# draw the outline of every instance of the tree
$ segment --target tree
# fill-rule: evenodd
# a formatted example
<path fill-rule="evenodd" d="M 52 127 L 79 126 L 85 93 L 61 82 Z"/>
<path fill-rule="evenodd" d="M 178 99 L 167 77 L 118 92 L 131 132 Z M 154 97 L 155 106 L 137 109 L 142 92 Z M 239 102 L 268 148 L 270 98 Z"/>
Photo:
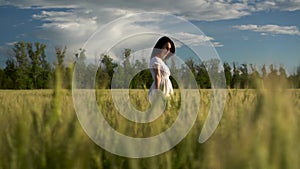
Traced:
<path fill-rule="evenodd" d="M 75 78 L 76 82 L 80 82 L 78 83 L 76 83 L 76 87 L 79 88 L 86 88 L 87 84 L 86 86 L 86 79 L 85 81 L 86 75 L 86 70 L 87 68 L 85 62 L 86 58 L 85 54 L 85 50 L 83 49 L 79 49 L 79 52 L 75 54 L 75 64 L 74 64 L 76 67 L 76 71 L 74 72 L 75 74 L 76 80 Z"/>
<path fill-rule="evenodd" d="M 14 56 L 12 57 L 16 58 L 11 60 L 12 61 L 16 61 L 15 65 L 16 67 L 16 80 L 15 78 L 16 87 L 19 89 L 29 89 L 31 86 L 31 81 L 29 77 L 30 71 L 29 60 L 26 52 L 26 48 L 27 44 L 25 42 L 21 41 L 16 43 L 15 42 L 13 50 L 14 52 Z"/>
<path fill-rule="evenodd" d="M 225 86 L 222 86 L 223 82 L 225 81 L 225 77 L 221 74 L 223 73 L 221 61 L 218 59 L 214 58 L 209 60 L 208 60 L 204 62 L 206 68 L 211 82 L 211 87 L 214 88 L 219 88 L 219 87 L 223 88 Z"/>
<path fill-rule="evenodd" d="M 175 59 L 171 59 L 171 65 L 170 69 L 171 75 L 170 79 L 174 89 L 178 89 L 178 85 L 176 80 L 174 79 L 179 78 L 179 71 L 176 66 L 176 64 L 174 60 Z M 153 82 L 152 74 L 151 73 L 149 68 L 148 70 L 148 74 L 147 78 L 148 76 L 147 83 L 147 88 L 150 88 Z"/>
<path fill-rule="evenodd" d="M 200 88 L 211 88 L 211 85 L 208 73 L 206 69 L 206 67 L 204 63 L 201 63 L 195 66 L 196 72 L 196 79 L 197 83 Z"/>
<path fill-rule="evenodd" d="M 298 88 L 300 88 L 300 64 L 297 68 L 297 72 L 295 78 L 296 76 L 295 80 L 296 78 L 295 82 L 295 86 Z"/>
<path fill-rule="evenodd" d="M 300 65 L 298 66 L 297 67 L 294 73 L 288 77 L 290 87 L 295 88 L 300 88 Z"/>
<path fill-rule="evenodd" d="M 0 89 L 3 89 L 5 84 L 5 80 L 6 80 L 4 69 L 3 71 L 0 67 Z"/>
<path fill-rule="evenodd" d="M 66 45 L 65 47 L 61 48 L 62 47 L 56 47 L 55 50 L 56 54 L 57 62 L 54 63 L 54 65 L 55 65 L 62 70 L 64 70 L 64 61 L 67 49 Z"/>
<path fill-rule="evenodd" d="M 287 75 L 285 70 L 283 66 L 281 65 L 279 69 L 279 82 L 283 84 L 285 84 L 287 81 Z"/>
<path fill-rule="evenodd" d="M 124 55 L 125 59 L 129 59 L 129 57 L 131 54 L 132 50 L 128 48 L 125 48 L 124 51 Z"/>
<path fill-rule="evenodd" d="M 234 61 L 233 66 L 233 74 L 231 84 L 231 88 L 238 88 L 240 85 L 240 76 L 239 78 L 240 74 L 240 71 L 236 63 Z"/>
<path fill-rule="evenodd" d="M 64 62 L 66 55 L 67 49 L 66 45 L 65 47 L 57 47 L 55 48 L 56 58 L 57 59 L 54 63 L 56 75 L 61 74 L 58 76 L 61 76 L 62 84 L 61 84 L 63 88 L 71 88 L 71 79 L 73 79 L 69 76 L 71 76 L 70 71 L 68 67 L 65 67 Z"/>
<path fill-rule="evenodd" d="M 104 72 L 101 68 L 97 70 L 96 77 L 96 87 L 101 89 L 105 89 L 110 88 L 110 81 L 111 77 L 107 74 L 109 73 Z M 116 88 L 118 87 L 116 86 L 115 86 Z"/>
<path fill-rule="evenodd" d="M 254 65 L 252 64 L 250 64 L 251 72 L 252 72 L 249 76 L 249 87 L 252 88 L 256 88 L 261 85 L 261 79 L 258 71 Z"/>
<path fill-rule="evenodd" d="M 195 74 L 195 63 L 194 62 L 191 58 L 187 60 L 186 59 L 185 63 L 193 74 L 194 76 Z"/>
<path fill-rule="evenodd" d="M 231 68 L 229 64 L 230 63 L 225 63 L 223 64 L 224 70 L 224 71 L 226 82 L 226 86 L 229 87 L 231 86 L 232 79 Z"/>
<path fill-rule="evenodd" d="M 136 88 L 143 89 L 150 88 L 152 84 L 153 79 L 152 78 L 151 73 L 149 68 L 148 70 L 148 66 L 146 61 L 143 57 L 142 61 L 136 60 L 135 64 L 133 66 L 134 72 L 138 72 L 135 76 L 131 81 L 130 84 L 130 88 Z M 143 71 L 140 71 L 141 70 Z"/>
<path fill-rule="evenodd" d="M 104 54 L 101 63 L 104 64 L 105 68 L 104 66 L 104 70 L 107 74 L 108 73 L 109 76 L 112 77 L 114 73 L 114 68 L 118 66 L 117 65 L 116 63 L 113 63 L 113 59 L 109 56 L 110 55 Z"/>
<path fill-rule="evenodd" d="M 40 62 L 42 70 L 41 72 L 41 76 L 40 77 L 42 81 L 41 85 L 42 87 L 40 88 L 49 88 L 51 77 L 51 67 L 50 63 L 46 60 L 45 50 L 44 52 L 44 49 L 41 55 L 41 59 Z"/>
<path fill-rule="evenodd" d="M 278 71 L 272 63 L 269 67 L 270 72 L 267 76 L 268 80 L 274 81 L 278 81 Z"/>
<path fill-rule="evenodd" d="M 30 72 L 29 74 L 32 82 L 32 86 L 30 88 L 40 89 L 41 88 L 47 88 L 48 86 L 49 81 L 50 77 L 50 64 L 47 62 L 45 52 L 46 45 L 36 42 L 34 43 L 35 49 L 34 51 L 32 43 L 27 43 L 27 52 L 29 57 L 31 61 L 30 66 Z"/>
<path fill-rule="evenodd" d="M 296 82 L 296 87 L 299 88 L 300 88 L 300 66 L 297 67 L 296 79 L 295 84 Z"/>
<path fill-rule="evenodd" d="M 243 88 L 248 88 L 249 83 L 249 79 L 247 64 L 242 64 L 240 68 L 239 68 L 241 73 L 240 74 L 240 88 L 245 89 Z"/>
<path fill-rule="evenodd" d="M 18 88 L 16 82 L 15 84 L 17 77 L 17 71 L 16 67 L 15 62 L 12 58 L 9 58 L 6 62 L 6 66 L 4 70 L 5 76 L 5 80 L 6 78 L 5 85 L 4 83 L 3 88 L 8 89 L 16 89 Z"/>
<path fill-rule="evenodd" d="M 46 88 L 49 82 L 51 69 L 49 64 L 46 59 L 45 51 L 46 45 L 35 42 L 33 47 L 32 43 L 20 41 L 20 42 L 15 43 L 13 49 L 13 53 L 11 54 L 6 62 L 6 67 L 4 70 L 7 80 L 6 84 L 6 88 L 15 89 L 29 89 Z"/>

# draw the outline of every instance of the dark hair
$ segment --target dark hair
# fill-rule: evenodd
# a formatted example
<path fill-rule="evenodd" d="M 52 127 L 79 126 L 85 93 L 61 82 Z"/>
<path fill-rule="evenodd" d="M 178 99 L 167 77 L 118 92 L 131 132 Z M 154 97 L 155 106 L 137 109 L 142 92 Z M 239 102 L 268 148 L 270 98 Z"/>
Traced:
<path fill-rule="evenodd" d="M 169 53 L 166 57 L 165 59 L 167 59 L 173 55 L 175 54 L 175 47 L 174 43 L 169 37 L 165 36 L 164 36 L 160 38 L 156 43 L 152 51 L 151 58 L 157 55 L 160 51 L 159 49 L 162 49 L 166 43 L 167 45 L 168 41 L 171 45 L 171 48 Z"/>

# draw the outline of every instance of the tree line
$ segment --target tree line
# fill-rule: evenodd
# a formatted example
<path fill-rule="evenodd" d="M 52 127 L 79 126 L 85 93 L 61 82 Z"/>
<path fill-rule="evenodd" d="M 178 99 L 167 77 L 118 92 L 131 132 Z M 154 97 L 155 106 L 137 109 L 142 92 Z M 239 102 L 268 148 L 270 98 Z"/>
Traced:
<path fill-rule="evenodd" d="M 86 63 L 85 49 L 80 49 L 78 53 L 74 54 L 72 63 L 65 62 L 67 47 L 55 47 L 56 62 L 52 63 L 48 63 L 45 51 L 47 45 L 36 42 L 34 43 L 21 41 L 14 44 L 12 51 L 8 56 L 4 69 L 0 68 L 0 89 L 51 89 L 55 88 L 56 81 L 61 80 L 61 88 L 71 89 L 72 85 L 72 80 L 74 65 L 81 67 L 82 73 L 78 74 L 79 78 L 88 78 L 87 74 L 92 73 L 96 68 L 96 87 L 105 89 L 110 88 L 124 88 L 149 89 L 153 81 L 151 74 L 149 69 L 145 69 L 148 65 L 145 59 L 130 61 L 132 49 L 124 49 L 123 55 L 124 61 L 119 65 L 107 54 L 103 54 L 96 59 L 94 63 Z M 297 71 L 292 74 L 287 75 L 286 71 L 282 65 L 277 68 L 273 65 L 266 66 L 262 64 L 260 70 L 254 64 L 242 64 L 234 63 L 230 64 L 226 62 L 221 65 L 222 69 L 220 69 L 221 60 L 215 59 L 210 60 L 199 63 L 195 63 L 192 59 L 188 59 L 182 67 L 170 66 L 171 74 L 175 75 L 176 73 L 185 71 L 188 68 L 192 73 L 192 77 L 182 77 L 185 78 L 195 78 L 199 88 L 208 89 L 212 87 L 210 76 L 224 74 L 227 88 L 239 88 L 243 89 L 250 88 L 255 88 L 269 82 L 276 83 L 285 83 L 286 88 L 300 88 L 300 66 L 298 66 Z M 174 88 L 178 88 L 178 84 L 172 76 L 171 78 Z M 115 72 L 119 76 L 113 78 Z M 88 87 L 87 83 L 81 85 Z M 130 76 L 135 73 L 134 77 Z"/>

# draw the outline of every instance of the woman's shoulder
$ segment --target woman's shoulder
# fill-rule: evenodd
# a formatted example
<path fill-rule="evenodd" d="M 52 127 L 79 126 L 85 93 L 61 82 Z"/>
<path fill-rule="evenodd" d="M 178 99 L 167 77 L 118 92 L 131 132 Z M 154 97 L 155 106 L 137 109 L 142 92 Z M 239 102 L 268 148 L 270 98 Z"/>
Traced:
<path fill-rule="evenodd" d="M 155 56 L 151 58 L 150 62 L 158 62 L 158 63 L 162 62 L 162 59 L 156 56 Z"/>

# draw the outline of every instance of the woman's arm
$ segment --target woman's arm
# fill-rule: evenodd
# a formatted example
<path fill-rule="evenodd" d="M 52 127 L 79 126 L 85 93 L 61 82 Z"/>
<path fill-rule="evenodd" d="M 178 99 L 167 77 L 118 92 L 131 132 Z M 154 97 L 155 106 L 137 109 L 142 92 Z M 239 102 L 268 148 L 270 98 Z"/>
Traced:
<path fill-rule="evenodd" d="M 161 73 L 159 65 L 158 67 L 154 69 L 155 75 L 155 80 L 154 78 L 155 84 L 156 89 L 159 89 L 160 88 L 161 78 Z"/>

